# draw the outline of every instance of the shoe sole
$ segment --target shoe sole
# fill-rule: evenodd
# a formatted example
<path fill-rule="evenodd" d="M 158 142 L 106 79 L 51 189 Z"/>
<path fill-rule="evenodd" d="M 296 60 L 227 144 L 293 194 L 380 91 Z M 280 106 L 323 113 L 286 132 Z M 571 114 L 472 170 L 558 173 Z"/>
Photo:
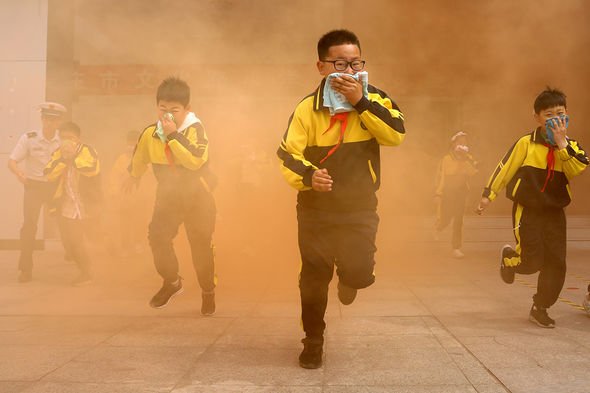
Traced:
<path fill-rule="evenodd" d="M 513 274 L 510 278 L 506 279 L 504 277 L 503 273 L 504 269 L 508 269 L 509 267 L 504 266 L 504 250 L 508 248 L 512 249 L 513 248 L 509 245 L 504 245 L 501 250 L 501 259 L 500 274 L 502 281 L 506 283 L 506 284 L 510 284 L 514 283 L 514 278 L 515 274 Z"/>
<path fill-rule="evenodd" d="M 318 364 L 305 363 L 299 362 L 300 367 L 306 369 L 317 369 L 322 367 L 322 363 Z"/>
<path fill-rule="evenodd" d="M 354 290 L 354 295 L 351 295 L 350 297 L 343 299 L 343 295 L 341 295 L 340 283 L 339 283 L 337 291 L 337 295 L 339 300 L 341 304 L 346 305 L 346 306 L 352 304 L 356 298 L 357 294 L 358 294 L 358 290 Z M 353 288 L 348 288 L 343 291 L 351 290 Z"/>
<path fill-rule="evenodd" d="M 544 325 L 542 324 L 538 321 L 532 316 L 529 316 L 529 321 L 533 322 L 535 324 L 540 327 L 545 328 L 555 328 L 555 325 Z"/>
<path fill-rule="evenodd" d="M 343 300 L 339 295 L 338 298 L 341 304 L 347 306 L 352 304 L 356 298 L 356 294 L 355 297 L 351 299 L 345 299 Z"/>
<path fill-rule="evenodd" d="M 163 304 L 159 306 L 155 306 L 151 304 L 150 305 L 152 308 L 159 309 L 166 307 L 168 305 L 172 298 L 179 294 L 181 294 L 184 290 L 184 288 L 183 287 L 170 296 L 166 303 Z"/>
<path fill-rule="evenodd" d="M 81 282 L 73 283 L 72 286 L 77 287 L 81 287 L 90 285 L 93 282 L 90 280 Z"/>
<path fill-rule="evenodd" d="M 206 313 L 200 312 L 201 316 L 206 317 L 213 316 L 215 315 L 215 311 L 211 313 Z"/>

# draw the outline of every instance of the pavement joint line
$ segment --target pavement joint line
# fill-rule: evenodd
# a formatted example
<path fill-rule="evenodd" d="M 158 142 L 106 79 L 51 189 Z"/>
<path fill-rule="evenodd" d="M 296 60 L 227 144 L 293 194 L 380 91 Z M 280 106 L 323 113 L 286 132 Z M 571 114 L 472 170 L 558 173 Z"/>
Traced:
<path fill-rule="evenodd" d="M 430 315 L 421 317 L 424 322 L 424 318 L 433 318 L 439 325 L 445 331 L 469 354 L 488 374 L 494 380 L 508 393 L 513 393 L 474 353 L 451 332 L 423 301 L 411 288 L 407 288 L 429 313 Z M 453 362 L 476 392 L 477 388 L 465 374 L 463 370 L 455 361 L 455 360 L 443 345 L 440 340 L 437 334 L 433 332 L 430 326 L 427 326 L 441 346 L 447 353 Z"/>

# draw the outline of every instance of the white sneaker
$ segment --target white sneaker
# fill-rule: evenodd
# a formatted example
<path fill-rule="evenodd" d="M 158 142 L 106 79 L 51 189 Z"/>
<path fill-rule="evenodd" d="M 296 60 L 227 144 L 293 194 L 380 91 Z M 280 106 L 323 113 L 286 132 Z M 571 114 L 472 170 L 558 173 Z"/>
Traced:
<path fill-rule="evenodd" d="M 453 257 L 459 259 L 464 258 L 465 256 L 465 254 L 459 249 L 454 249 L 452 252 Z"/>

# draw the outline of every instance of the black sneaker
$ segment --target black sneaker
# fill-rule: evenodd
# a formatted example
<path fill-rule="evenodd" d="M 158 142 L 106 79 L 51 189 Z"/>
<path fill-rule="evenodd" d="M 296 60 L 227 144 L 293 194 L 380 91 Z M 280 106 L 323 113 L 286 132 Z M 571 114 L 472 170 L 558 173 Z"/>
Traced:
<path fill-rule="evenodd" d="M 72 283 L 73 286 L 75 286 L 79 287 L 88 285 L 92 283 L 92 279 L 89 273 L 81 273 Z"/>
<path fill-rule="evenodd" d="M 338 286 L 338 297 L 340 301 L 343 305 L 350 305 L 355 300 L 357 293 L 357 289 L 352 288 L 347 286 L 343 284 L 339 281 Z"/>
<path fill-rule="evenodd" d="M 216 307 L 215 302 L 215 295 L 214 291 L 210 291 L 212 292 L 203 292 L 202 294 L 202 298 L 201 315 L 204 316 L 211 316 L 215 314 Z"/>
<path fill-rule="evenodd" d="M 513 267 L 505 265 L 505 258 L 510 258 L 514 257 L 518 255 L 514 249 L 509 245 L 504 245 L 501 252 L 501 257 L 500 274 L 503 281 L 508 284 L 512 284 L 514 282 L 516 269 Z"/>
<path fill-rule="evenodd" d="M 20 273 L 18 277 L 18 282 L 21 283 L 27 283 L 31 281 L 32 281 L 32 272 L 30 271 L 20 271 Z"/>
<path fill-rule="evenodd" d="M 304 344 L 304 348 L 299 357 L 299 363 L 300 367 L 307 369 L 316 369 L 322 367 L 323 345 L 323 338 L 313 338 L 307 337 L 300 341 Z"/>
<path fill-rule="evenodd" d="M 549 317 L 547 313 L 547 309 L 533 305 L 530 311 L 529 320 L 534 323 L 541 327 L 546 328 L 555 328 L 555 320 Z"/>
<path fill-rule="evenodd" d="M 182 293 L 183 289 L 182 282 L 182 278 L 178 276 L 177 283 L 164 282 L 161 288 L 152 298 L 150 302 L 150 306 L 154 308 L 162 308 L 166 306 L 169 302 L 172 297 L 178 294 Z"/>

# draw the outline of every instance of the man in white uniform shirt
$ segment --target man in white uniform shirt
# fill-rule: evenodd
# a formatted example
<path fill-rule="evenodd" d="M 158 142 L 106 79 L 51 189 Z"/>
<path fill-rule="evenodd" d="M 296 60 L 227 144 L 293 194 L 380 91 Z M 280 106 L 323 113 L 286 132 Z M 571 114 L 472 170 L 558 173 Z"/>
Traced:
<path fill-rule="evenodd" d="M 59 140 L 58 129 L 67 110 L 63 105 L 51 102 L 46 102 L 39 105 L 41 115 L 42 131 L 30 131 L 21 136 L 9 157 L 8 166 L 11 171 L 24 186 L 23 214 L 24 218 L 20 234 L 20 251 L 19 266 L 20 274 L 17 280 L 22 283 L 31 281 L 33 262 L 32 256 L 37 228 L 41 207 L 50 200 L 55 189 L 55 185 L 46 181 L 43 172 L 44 168 L 51 158 L 52 153 L 59 147 Z"/>

